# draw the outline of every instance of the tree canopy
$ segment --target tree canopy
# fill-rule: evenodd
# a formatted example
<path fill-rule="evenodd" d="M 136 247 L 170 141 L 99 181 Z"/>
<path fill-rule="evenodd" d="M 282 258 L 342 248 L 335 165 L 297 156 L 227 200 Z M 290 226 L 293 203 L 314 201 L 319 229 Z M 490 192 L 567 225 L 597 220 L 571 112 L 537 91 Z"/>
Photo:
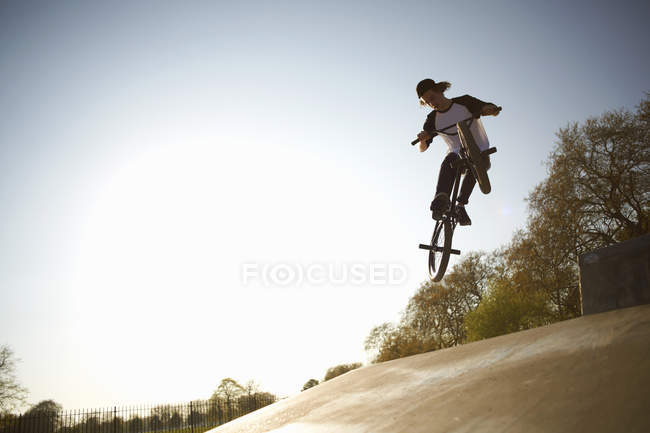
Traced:
<path fill-rule="evenodd" d="M 309 380 L 304 384 L 302 389 L 301 392 L 313 387 L 319 384 L 319 381 L 313 378 Z"/>
<path fill-rule="evenodd" d="M 323 381 L 327 381 L 350 371 L 361 367 L 363 365 L 360 363 L 353 363 L 349 364 L 342 364 L 329 368 L 326 373 Z"/>

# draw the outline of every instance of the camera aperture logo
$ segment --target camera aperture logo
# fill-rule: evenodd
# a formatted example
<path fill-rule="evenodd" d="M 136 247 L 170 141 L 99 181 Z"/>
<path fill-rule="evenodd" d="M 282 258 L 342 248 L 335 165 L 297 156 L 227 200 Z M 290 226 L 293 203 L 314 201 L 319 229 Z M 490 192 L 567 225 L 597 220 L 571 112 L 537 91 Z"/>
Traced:
<path fill-rule="evenodd" d="M 264 263 L 252 261 L 241 264 L 241 280 L 244 286 L 256 285 L 266 287 L 297 287 L 326 285 L 341 286 L 395 286 L 405 283 L 408 277 L 406 265 L 395 263 L 370 263 L 356 262 L 334 263 L 312 263 L 308 264 L 285 262 Z"/>

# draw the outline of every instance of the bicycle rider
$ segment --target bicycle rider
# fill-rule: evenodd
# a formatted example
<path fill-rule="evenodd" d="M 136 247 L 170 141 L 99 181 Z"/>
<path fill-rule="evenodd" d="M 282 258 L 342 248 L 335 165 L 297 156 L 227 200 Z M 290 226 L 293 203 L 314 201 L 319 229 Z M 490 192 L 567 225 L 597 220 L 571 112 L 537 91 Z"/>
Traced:
<path fill-rule="evenodd" d="M 449 208 L 449 200 L 455 177 L 456 171 L 452 165 L 454 161 L 458 159 L 461 143 L 456 130 L 456 123 L 471 116 L 476 117 L 469 128 L 481 152 L 489 148 L 489 141 L 481 122 L 477 117 L 488 115 L 497 116 L 501 110 L 495 104 L 484 102 L 474 97 L 466 95 L 449 99 L 443 94 L 452 85 L 445 81 L 436 83 L 433 79 L 424 79 L 417 84 L 416 91 L 421 104 L 433 108 L 432 112 L 428 115 L 423 127 L 423 131 L 418 134 L 419 143 L 418 148 L 421 153 L 427 150 L 434 137 L 440 134 L 448 146 L 448 152 L 440 167 L 436 193 L 430 207 L 433 219 L 440 220 L 444 211 Z M 465 209 L 476 182 L 470 169 L 464 175 L 457 201 L 458 221 L 460 225 L 471 225 L 471 221 Z M 446 129 L 443 134 L 435 131 L 440 128 L 445 128 L 452 125 L 454 128 Z"/>

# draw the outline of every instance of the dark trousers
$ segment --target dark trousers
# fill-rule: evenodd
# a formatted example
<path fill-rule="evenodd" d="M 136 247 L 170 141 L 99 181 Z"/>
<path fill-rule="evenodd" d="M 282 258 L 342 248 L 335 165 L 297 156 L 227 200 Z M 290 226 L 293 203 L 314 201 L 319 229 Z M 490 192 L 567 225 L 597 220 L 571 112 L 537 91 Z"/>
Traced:
<path fill-rule="evenodd" d="M 453 162 L 460 158 L 458 154 L 450 152 L 443 161 L 440 168 L 437 186 L 436 195 L 442 192 L 446 193 L 451 197 L 452 189 L 456 174 L 456 169 L 452 166 Z M 463 205 L 467 204 L 470 196 L 476 183 L 476 180 L 471 170 L 467 170 L 464 175 L 457 200 L 458 203 Z"/>

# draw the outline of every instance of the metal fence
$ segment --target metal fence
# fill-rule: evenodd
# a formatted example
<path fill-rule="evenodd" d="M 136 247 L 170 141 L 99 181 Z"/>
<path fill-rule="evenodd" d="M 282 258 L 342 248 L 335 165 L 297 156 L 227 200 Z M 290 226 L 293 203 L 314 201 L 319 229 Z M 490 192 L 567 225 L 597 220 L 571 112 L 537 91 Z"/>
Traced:
<path fill-rule="evenodd" d="M 196 401 L 178 405 L 162 405 L 143 407 L 119 407 L 48 413 L 17 415 L 6 415 L 0 418 L 0 433 L 141 433 L 158 432 L 201 433 L 275 402 L 276 397 L 266 392 L 239 397 L 230 401 L 224 399 L 216 400 Z"/>

